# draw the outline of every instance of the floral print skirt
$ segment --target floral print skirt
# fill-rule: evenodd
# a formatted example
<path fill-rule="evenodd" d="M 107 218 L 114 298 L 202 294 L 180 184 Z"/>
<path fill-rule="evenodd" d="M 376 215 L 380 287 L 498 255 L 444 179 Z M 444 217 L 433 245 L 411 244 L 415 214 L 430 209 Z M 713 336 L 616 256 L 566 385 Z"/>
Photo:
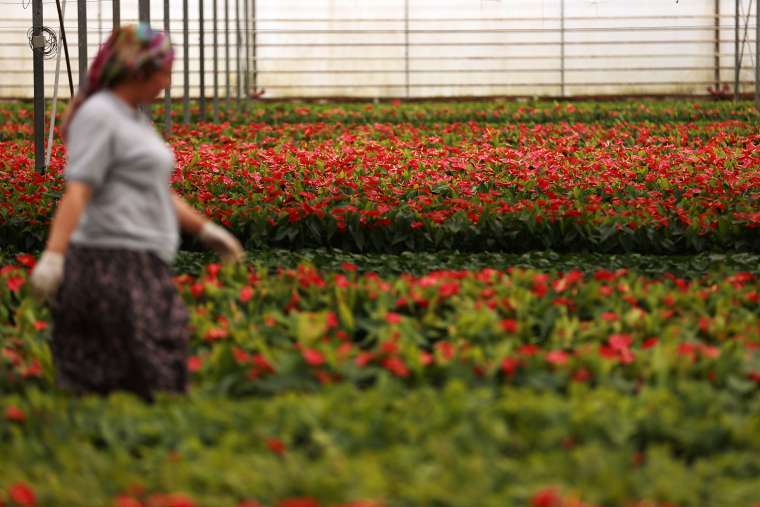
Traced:
<path fill-rule="evenodd" d="M 53 321 L 52 348 L 58 383 L 61 388 L 79 393 L 106 394 L 116 390 L 130 391 L 147 400 L 152 400 L 155 390 L 185 392 L 187 385 L 187 350 L 189 338 L 188 311 L 173 283 L 170 267 L 152 252 L 83 246 L 71 244 L 66 254 L 63 279 L 52 306 Z"/>

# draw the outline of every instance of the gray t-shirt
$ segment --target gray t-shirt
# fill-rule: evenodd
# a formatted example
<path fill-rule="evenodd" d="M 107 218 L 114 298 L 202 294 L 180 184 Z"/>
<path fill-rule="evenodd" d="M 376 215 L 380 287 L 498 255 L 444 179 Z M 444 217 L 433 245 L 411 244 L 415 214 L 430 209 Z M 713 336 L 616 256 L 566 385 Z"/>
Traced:
<path fill-rule="evenodd" d="M 172 150 L 158 133 L 149 118 L 109 90 L 102 90 L 94 94 L 84 102 L 72 119 L 67 146 L 68 162 L 64 170 L 64 180 L 85 182 L 93 186 L 92 196 L 71 238 L 73 244 L 100 247 L 109 247 L 152 251 L 169 264 L 173 261 L 179 244 L 179 227 L 175 209 L 170 193 L 170 177 L 175 167 L 175 158 Z"/>

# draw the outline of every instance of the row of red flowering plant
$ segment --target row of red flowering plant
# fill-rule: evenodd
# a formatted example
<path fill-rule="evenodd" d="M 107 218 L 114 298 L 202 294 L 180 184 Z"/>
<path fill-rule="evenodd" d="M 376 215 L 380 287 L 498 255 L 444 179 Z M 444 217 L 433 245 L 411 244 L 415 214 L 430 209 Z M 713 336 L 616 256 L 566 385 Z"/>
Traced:
<path fill-rule="evenodd" d="M 693 122 L 730 120 L 757 121 L 760 116 L 752 102 L 746 101 L 737 103 L 730 101 L 711 103 L 703 101 L 667 100 L 646 101 L 638 100 L 556 102 L 542 101 L 523 103 L 500 99 L 484 101 L 473 100 L 465 101 L 408 102 L 396 99 L 377 104 L 357 103 L 259 102 L 241 112 L 236 106 L 230 109 L 220 108 L 218 121 L 223 124 L 258 123 L 274 124 L 293 123 L 333 123 L 337 122 L 359 124 L 384 123 L 409 123 L 416 124 L 464 122 L 489 123 L 520 122 L 538 123 L 561 122 L 577 123 L 586 122 L 613 124 L 621 121 L 650 122 Z M 28 102 L 7 102 L 0 107 L 0 140 L 31 136 L 33 132 L 33 109 Z M 182 106 L 176 105 L 172 111 L 174 131 L 184 132 Z M 203 124 L 198 102 L 190 102 L 190 119 L 192 125 Z M 162 123 L 164 118 L 163 104 L 157 103 L 151 108 L 156 124 Z M 64 107 L 59 106 L 59 112 L 63 113 Z M 206 121 L 211 119 L 207 112 Z M 56 124 L 60 125 L 60 115 Z"/>
<path fill-rule="evenodd" d="M 343 272 L 325 273 L 305 264 L 270 275 L 268 270 L 211 264 L 200 278 L 178 275 L 176 282 L 191 311 L 193 338 L 188 366 L 198 387 L 243 393 L 306 389 L 343 381 L 369 386 L 381 376 L 392 376 L 409 385 L 439 384 L 456 377 L 475 384 L 497 382 L 555 390 L 572 383 L 613 384 L 634 393 L 643 384 L 679 378 L 701 379 L 717 386 L 739 387 L 751 392 L 760 380 L 760 282 L 750 273 L 738 273 L 719 280 L 653 279 L 626 272 L 600 270 L 588 276 L 579 271 L 551 274 L 523 269 L 431 272 L 425 275 L 382 278 L 370 272 L 359 276 L 354 265 L 345 264 Z M 5 389 L 54 378 L 46 338 L 49 334 L 46 311 L 28 297 L 27 267 L 5 267 L 0 292 L 9 321 L 0 328 Z"/>
<path fill-rule="evenodd" d="M 550 248 L 561 251 L 634 251 L 644 253 L 688 253 L 704 251 L 759 251 L 760 141 L 754 122 L 731 121 L 691 124 L 618 123 L 613 125 L 549 123 L 545 124 L 376 124 L 355 126 L 341 123 L 210 125 L 182 129 L 172 140 L 179 164 L 173 179 L 174 187 L 208 215 L 232 228 L 249 248 L 333 246 L 347 250 L 388 252 L 444 249 L 522 251 Z M 0 141 L 0 244 L 25 251 L 42 245 L 55 202 L 61 191 L 64 150 L 56 146 L 49 174 L 40 177 L 33 170 L 30 141 Z"/>

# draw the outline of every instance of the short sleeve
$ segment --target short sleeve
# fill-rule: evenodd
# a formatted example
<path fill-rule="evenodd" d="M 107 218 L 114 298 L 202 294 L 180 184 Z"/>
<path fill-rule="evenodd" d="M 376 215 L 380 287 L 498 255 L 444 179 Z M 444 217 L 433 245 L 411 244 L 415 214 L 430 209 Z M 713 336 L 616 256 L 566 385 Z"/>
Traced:
<path fill-rule="evenodd" d="M 75 115 L 69 128 L 67 149 L 68 161 L 64 171 L 64 178 L 68 181 L 80 181 L 88 183 L 94 188 L 100 186 L 104 180 L 112 158 L 112 132 L 111 123 L 114 119 L 109 117 L 107 112 L 99 111 L 85 103 Z"/>

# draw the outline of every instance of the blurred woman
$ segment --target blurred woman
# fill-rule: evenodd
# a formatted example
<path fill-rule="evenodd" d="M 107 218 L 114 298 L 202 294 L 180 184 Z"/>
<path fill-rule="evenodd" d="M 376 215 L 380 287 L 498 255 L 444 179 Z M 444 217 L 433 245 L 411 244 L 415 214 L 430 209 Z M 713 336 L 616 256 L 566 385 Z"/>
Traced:
<path fill-rule="evenodd" d="M 172 282 L 170 267 L 179 245 L 179 228 L 196 235 L 226 261 L 240 261 L 244 252 L 236 237 L 204 217 L 170 189 L 170 177 L 176 167 L 174 153 L 138 106 L 150 103 L 170 82 L 174 52 L 167 35 L 142 24 L 117 28 L 99 50 L 89 69 L 87 79 L 65 115 L 61 131 L 67 146 L 68 160 L 64 170 L 65 190 L 54 216 L 45 250 L 31 275 L 31 286 L 38 295 L 51 300 L 53 320 L 52 348 L 59 386 L 70 391 L 106 394 L 115 390 L 128 390 L 150 400 L 155 390 L 185 392 L 187 383 L 188 312 Z"/>

